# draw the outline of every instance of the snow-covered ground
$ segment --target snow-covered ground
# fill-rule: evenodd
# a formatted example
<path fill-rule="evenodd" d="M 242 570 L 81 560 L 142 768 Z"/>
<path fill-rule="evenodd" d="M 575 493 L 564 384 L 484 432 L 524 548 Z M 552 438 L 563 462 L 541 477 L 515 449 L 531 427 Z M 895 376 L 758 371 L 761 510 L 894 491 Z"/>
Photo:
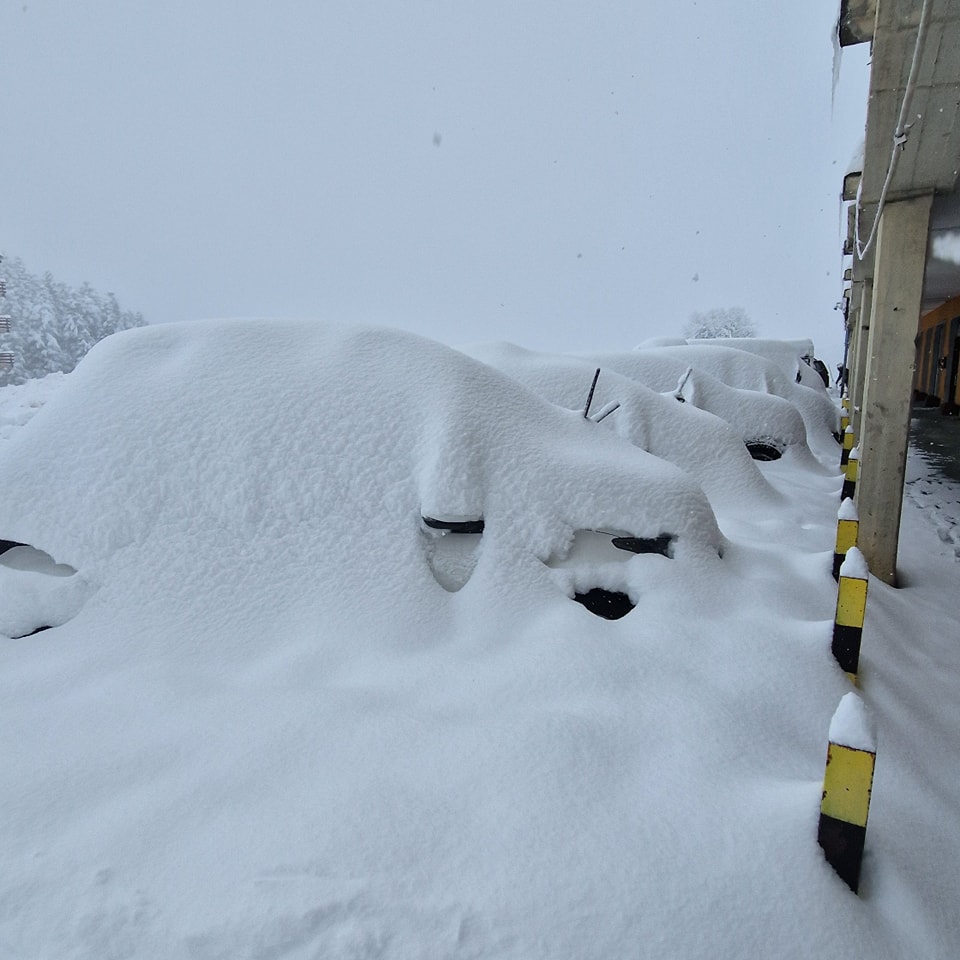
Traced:
<path fill-rule="evenodd" d="M 0 539 L 25 544 L 0 554 L 0 711 L 0 958 L 535 958 L 719 957 L 954 958 L 960 951 L 960 805 L 957 798 L 960 664 L 954 610 L 960 563 L 917 499 L 958 500 L 911 458 L 898 591 L 871 580 L 861 662 L 861 693 L 878 726 L 878 759 L 860 895 L 855 897 L 825 862 L 815 839 L 828 729 L 849 682 L 829 654 L 836 589 L 830 574 L 839 491 L 839 447 L 813 414 L 821 400 L 776 398 L 806 433 L 776 462 L 743 458 L 742 436 L 718 415 L 660 389 L 603 366 L 590 421 L 581 416 L 592 363 L 486 346 L 491 364 L 398 331 L 254 321 L 141 328 L 107 339 L 72 374 L 0 390 Z M 718 369 L 694 371 L 698 382 L 737 391 L 745 408 L 768 409 L 764 396 Z M 633 610 L 606 620 L 573 599 L 596 589 L 625 597 Z"/>
<path fill-rule="evenodd" d="M 952 548 L 956 557 L 960 559 L 960 484 L 956 480 L 960 466 L 952 457 L 956 449 L 956 423 L 951 421 L 933 422 L 933 436 L 928 438 L 924 427 L 930 424 L 930 417 L 941 417 L 937 411 L 922 410 L 913 420 L 913 431 L 922 431 L 923 442 L 911 447 L 908 456 L 905 489 L 905 498 L 920 507 L 926 521 L 934 526 L 941 541 Z M 945 451 L 939 444 L 950 444 Z"/>

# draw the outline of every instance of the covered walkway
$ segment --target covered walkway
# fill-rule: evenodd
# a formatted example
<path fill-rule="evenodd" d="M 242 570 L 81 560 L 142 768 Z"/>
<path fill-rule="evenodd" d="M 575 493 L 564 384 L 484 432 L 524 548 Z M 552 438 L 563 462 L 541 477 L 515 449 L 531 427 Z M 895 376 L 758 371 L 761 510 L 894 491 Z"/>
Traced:
<path fill-rule="evenodd" d="M 941 542 L 960 560 L 960 418 L 944 416 L 937 410 L 915 405 L 912 411 L 910 447 L 907 459 L 904 500 L 922 510 L 919 520 L 929 522 L 934 528 Z"/>
<path fill-rule="evenodd" d="M 918 453 L 945 478 L 960 484 L 960 418 L 952 416 L 945 416 L 938 410 L 915 405 L 911 417 L 911 446 Z"/>
<path fill-rule="evenodd" d="M 957 158 L 960 153 L 960 125 L 957 120 L 960 84 L 960 11 L 952 0 L 842 0 L 838 28 L 840 44 L 871 43 L 871 72 L 862 169 L 849 171 L 843 185 L 842 199 L 850 202 L 844 252 L 851 257 L 850 285 L 845 292 L 852 423 L 860 452 L 861 473 L 857 491 L 861 546 L 873 573 L 888 584 L 896 584 L 899 525 L 912 397 L 923 391 L 926 401 L 954 403 L 951 356 L 960 358 L 960 348 L 954 351 L 954 301 L 960 300 L 960 266 L 949 251 L 960 230 L 960 194 Z M 923 336 L 920 344 L 921 384 L 916 382 L 918 327 Z"/>

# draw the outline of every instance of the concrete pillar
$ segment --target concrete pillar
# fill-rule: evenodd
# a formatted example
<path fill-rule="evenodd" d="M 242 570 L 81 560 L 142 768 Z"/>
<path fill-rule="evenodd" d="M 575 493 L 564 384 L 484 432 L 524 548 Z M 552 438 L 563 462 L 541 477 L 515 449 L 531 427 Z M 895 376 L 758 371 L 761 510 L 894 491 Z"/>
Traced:
<path fill-rule="evenodd" d="M 856 353 L 853 359 L 853 365 L 857 372 L 850 393 L 853 409 L 851 419 L 855 434 L 859 438 L 861 434 L 864 390 L 868 360 L 869 336 L 873 294 L 873 280 L 871 276 L 862 283 L 861 304 L 858 320 L 858 332 Z"/>
<path fill-rule="evenodd" d="M 847 324 L 846 328 L 847 346 L 846 361 L 848 372 L 846 395 L 850 398 L 853 373 L 853 369 L 860 326 L 859 319 L 861 304 L 861 295 L 862 283 L 855 281 L 852 285 L 847 313 Z"/>
<path fill-rule="evenodd" d="M 909 428 L 915 358 L 915 341 L 920 311 L 932 194 L 885 204 L 876 240 L 872 305 L 870 319 L 868 357 L 864 387 L 859 442 L 861 463 L 856 500 L 860 519 L 859 545 L 873 574 L 889 584 L 896 583 L 896 562 Z"/>

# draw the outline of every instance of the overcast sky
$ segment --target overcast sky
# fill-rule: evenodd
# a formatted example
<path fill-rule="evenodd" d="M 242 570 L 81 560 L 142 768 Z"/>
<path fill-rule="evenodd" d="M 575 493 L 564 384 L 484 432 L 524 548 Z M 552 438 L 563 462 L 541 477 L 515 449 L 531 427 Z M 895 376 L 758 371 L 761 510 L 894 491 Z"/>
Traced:
<path fill-rule="evenodd" d="M 154 323 L 210 316 L 300 316 L 395 325 L 453 344 L 501 338 L 542 350 L 629 348 L 647 336 L 679 334 L 690 312 L 717 306 L 743 305 L 764 336 L 813 336 L 821 354 L 836 362 L 842 348 L 838 194 L 843 173 L 862 135 L 867 83 L 866 46 L 845 50 L 836 106 L 831 113 L 834 0 L 670 0 L 163 0 L 0 0 L 0 48 L 3 54 L 0 250 L 71 284 L 86 280 Z"/>

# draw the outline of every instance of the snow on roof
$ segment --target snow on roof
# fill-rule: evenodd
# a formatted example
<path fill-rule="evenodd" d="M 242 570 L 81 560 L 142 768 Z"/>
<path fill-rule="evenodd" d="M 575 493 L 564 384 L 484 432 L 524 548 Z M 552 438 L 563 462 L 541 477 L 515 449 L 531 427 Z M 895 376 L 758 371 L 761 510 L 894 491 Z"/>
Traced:
<path fill-rule="evenodd" d="M 679 346 L 686 345 L 688 341 L 684 338 L 663 336 L 661 337 L 655 337 L 647 338 L 636 346 L 635 349 L 643 349 L 666 346 Z"/>
<path fill-rule="evenodd" d="M 813 372 L 803 358 L 812 358 L 816 355 L 814 345 L 811 339 L 789 340 L 779 340 L 760 338 L 714 338 L 712 339 L 692 339 L 686 342 L 691 345 L 718 346 L 725 349 L 734 349 L 753 354 L 776 364 L 788 378 L 795 380 L 798 374 L 803 375 L 804 371 Z M 820 376 L 815 376 L 816 384 L 823 386 Z"/>
<path fill-rule="evenodd" d="M 863 169 L 865 157 L 865 138 L 861 138 L 858 142 L 853 151 L 846 167 L 845 173 L 861 173 Z"/>

